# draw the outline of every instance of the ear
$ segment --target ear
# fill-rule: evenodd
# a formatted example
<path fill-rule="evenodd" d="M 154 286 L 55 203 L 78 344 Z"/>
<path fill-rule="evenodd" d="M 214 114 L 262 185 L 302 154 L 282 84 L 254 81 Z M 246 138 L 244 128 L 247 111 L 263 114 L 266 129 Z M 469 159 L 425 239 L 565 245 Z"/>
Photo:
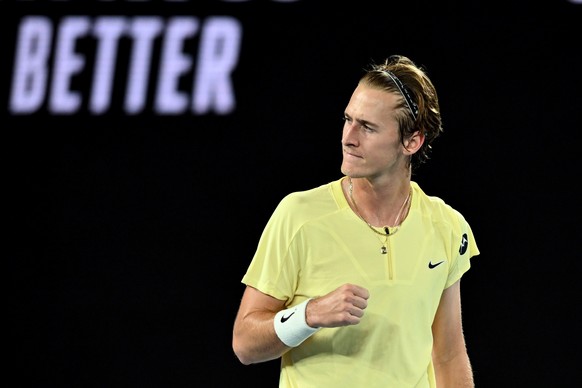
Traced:
<path fill-rule="evenodd" d="M 420 131 L 415 131 L 409 138 L 404 141 L 404 154 L 408 156 L 412 155 L 418 151 L 424 143 L 425 137 L 424 133 Z"/>

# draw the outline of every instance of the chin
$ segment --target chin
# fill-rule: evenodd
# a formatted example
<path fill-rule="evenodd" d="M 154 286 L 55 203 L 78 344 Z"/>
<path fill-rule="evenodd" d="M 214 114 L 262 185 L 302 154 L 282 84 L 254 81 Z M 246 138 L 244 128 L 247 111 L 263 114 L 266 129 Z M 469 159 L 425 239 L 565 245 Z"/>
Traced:
<path fill-rule="evenodd" d="M 358 174 L 358 172 L 361 172 L 357 167 L 350 163 L 344 162 L 343 162 L 340 169 L 343 174 L 347 176 L 353 176 Z"/>

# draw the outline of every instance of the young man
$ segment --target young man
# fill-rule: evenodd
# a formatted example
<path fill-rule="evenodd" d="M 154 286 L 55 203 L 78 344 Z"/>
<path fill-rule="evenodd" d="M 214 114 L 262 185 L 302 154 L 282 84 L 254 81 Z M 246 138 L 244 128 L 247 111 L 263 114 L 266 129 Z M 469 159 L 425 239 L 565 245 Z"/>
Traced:
<path fill-rule="evenodd" d="M 242 364 L 258 363 L 281 357 L 280 387 L 474 387 L 473 377 L 462 329 L 460 278 L 470 267 L 470 257 L 479 254 L 470 226 L 461 214 L 438 197 L 428 196 L 412 178 L 412 170 L 429 159 L 430 145 L 443 129 L 436 90 L 425 72 L 404 56 L 392 56 L 380 65 L 373 64 L 360 80 L 345 110 L 342 140 L 343 159 L 340 179 L 307 191 L 291 193 L 281 201 L 265 227 L 252 262 L 242 280 L 246 287 L 234 325 L 232 347 Z"/>

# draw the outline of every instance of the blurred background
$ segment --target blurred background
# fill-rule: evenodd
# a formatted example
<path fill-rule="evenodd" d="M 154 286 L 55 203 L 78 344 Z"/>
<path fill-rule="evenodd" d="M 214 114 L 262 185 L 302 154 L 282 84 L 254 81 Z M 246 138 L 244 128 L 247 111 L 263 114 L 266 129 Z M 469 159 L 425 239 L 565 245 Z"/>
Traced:
<path fill-rule="evenodd" d="M 342 114 L 364 67 L 394 54 L 403 54 L 424 66 L 439 92 L 445 132 L 435 143 L 432 159 L 412 176 L 428 194 L 439 196 L 461 212 L 472 226 L 481 252 L 462 281 L 464 327 L 477 387 L 571 387 L 580 382 L 575 351 L 579 345 L 580 298 L 579 211 L 579 158 L 582 4 L 578 1 L 350 1 L 339 4 L 305 0 L 287 1 L 1 1 L 0 109 L 5 161 L 8 256 L 9 371 L 21 387 L 222 387 L 237 384 L 277 387 L 280 361 L 242 367 L 231 350 L 232 325 L 244 287 L 240 281 L 252 257 L 262 229 L 280 199 L 289 192 L 315 187 L 340 177 Z"/>

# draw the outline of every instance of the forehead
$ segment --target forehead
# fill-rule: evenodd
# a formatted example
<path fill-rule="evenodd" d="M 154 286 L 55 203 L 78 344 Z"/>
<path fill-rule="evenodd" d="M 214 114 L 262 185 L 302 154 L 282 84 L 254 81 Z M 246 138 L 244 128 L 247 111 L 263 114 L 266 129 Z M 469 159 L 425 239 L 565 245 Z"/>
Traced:
<path fill-rule="evenodd" d="M 346 111 L 350 116 L 368 120 L 375 118 L 376 120 L 394 117 L 394 111 L 399 103 L 399 95 L 364 84 L 359 84 L 354 91 L 347 106 Z"/>

